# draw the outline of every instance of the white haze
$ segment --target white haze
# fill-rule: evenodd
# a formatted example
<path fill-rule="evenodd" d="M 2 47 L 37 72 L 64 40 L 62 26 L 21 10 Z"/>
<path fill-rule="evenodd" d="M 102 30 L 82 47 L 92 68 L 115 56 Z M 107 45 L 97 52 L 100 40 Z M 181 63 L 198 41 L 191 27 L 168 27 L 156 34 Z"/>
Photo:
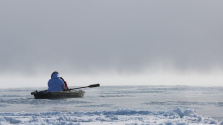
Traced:
<path fill-rule="evenodd" d="M 119 0 L 105 1 L 101 0 L 87 1 L 76 1 L 42 0 L 34 1 L 24 0 L 20 1 L 2 0 L 0 4 L 0 55 L 1 59 L 0 64 L 0 81 L 1 87 L 32 87 L 45 86 L 52 72 L 56 70 L 73 86 L 77 86 L 98 83 L 105 85 L 202 85 L 207 86 L 218 85 L 222 85 L 223 81 L 223 48 L 223 9 L 222 7 L 223 1 L 219 0 L 189 0 L 185 1 L 173 0 L 168 1 L 160 0 L 142 0 L 138 1 L 130 0 Z"/>

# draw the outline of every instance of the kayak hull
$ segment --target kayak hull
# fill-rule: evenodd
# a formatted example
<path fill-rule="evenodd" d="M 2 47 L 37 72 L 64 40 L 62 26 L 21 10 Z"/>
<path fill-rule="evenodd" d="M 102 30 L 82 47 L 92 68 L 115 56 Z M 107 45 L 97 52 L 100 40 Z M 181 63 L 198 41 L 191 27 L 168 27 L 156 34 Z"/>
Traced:
<path fill-rule="evenodd" d="M 53 99 L 68 98 L 79 98 L 84 96 L 85 92 L 81 90 L 77 91 L 70 91 L 54 92 L 49 92 L 46 90 L 44 91 L 37 91 L 31 92 L 31 95 L 34 95 L 35 99 Z"/>

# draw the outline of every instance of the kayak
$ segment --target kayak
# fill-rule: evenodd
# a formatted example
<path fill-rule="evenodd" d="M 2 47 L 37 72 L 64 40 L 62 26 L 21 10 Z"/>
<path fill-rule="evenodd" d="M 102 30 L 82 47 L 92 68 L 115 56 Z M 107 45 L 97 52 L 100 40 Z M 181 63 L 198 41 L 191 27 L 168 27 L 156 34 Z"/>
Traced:
<path fill-rule="evenodd" d="M 37 90 L 33 92 L 31 92 L 31 95 L 34 95 L 35 99 L 52 99 L 67 98 L 79 98 L 84 96 L 85 91 L 81 90 L 77 90 L 79 91 L 75 90 L 64 91 L 58 92 L 48 92 L 47 90 L 41 91 L 37 91 Z"/>
<path fill-rule="evenodd" d="M 75 88 L 71 88 L 67 91 L 55 92 L 48 92 L 47 90 L 39 91 L 36 90 L 36 91 L 31 92 L 31 95 L 34 95 L 35 99 L 52 99 L 67 98 L 79 98 L 84 96 L 85 91 L 81 90 L 77 90 L 75 89 L 88 88 L 98 87 L 101 85 L 99 84 L 92 84 L 92 85 L 81 87 Z"/>

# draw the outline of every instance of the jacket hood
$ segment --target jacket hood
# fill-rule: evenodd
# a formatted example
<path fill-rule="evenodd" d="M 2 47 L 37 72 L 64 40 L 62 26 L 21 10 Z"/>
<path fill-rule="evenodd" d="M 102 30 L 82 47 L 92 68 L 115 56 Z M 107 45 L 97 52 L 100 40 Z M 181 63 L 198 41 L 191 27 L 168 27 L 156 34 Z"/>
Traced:
<path fill-rule="evenodd" d="M 52 78 L 59 78 L 59 75 L 56 71 L 54 74 L 53 72 Z"/>

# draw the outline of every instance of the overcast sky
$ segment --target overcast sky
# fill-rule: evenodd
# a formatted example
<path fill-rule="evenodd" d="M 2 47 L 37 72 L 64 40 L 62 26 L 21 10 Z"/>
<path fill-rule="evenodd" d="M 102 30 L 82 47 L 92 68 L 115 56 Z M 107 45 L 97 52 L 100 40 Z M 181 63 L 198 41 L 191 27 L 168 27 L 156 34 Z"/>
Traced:
<path fill-rule="evenodd" d="M 39 74 L 50 75 L 55 69 L 65 74 L 88 75 L 107 74 L 107 79 L 105 81 L 109 79 L 109 73 L 114 74 L 110 78 L 122 75 L 129 75 L 139 80 L 144 77 L 138 75 L 146 72 L 151 74 L 158 71 L 162 73 L 174 72 L 178 74 L 190 73 L 216 75 L 215 73 L 211 74 L 215 69 L 222 74 L 223 68 L 223 0 L 167 0 L 105 0 L 67 0 L 63 1 L 59 0 L 38 0 L 34 1 L 26 0 L 15 1 L 11 0 L 0 0 L 0 7 L 0 78 L 5 80 L 12 75 L 16 75 L 32 77 L 33 81 L 35 75 Z M 152 78 L 156 79 L 157 76 Z M 121 78 L 126 80 L 127 78 Z"/>

